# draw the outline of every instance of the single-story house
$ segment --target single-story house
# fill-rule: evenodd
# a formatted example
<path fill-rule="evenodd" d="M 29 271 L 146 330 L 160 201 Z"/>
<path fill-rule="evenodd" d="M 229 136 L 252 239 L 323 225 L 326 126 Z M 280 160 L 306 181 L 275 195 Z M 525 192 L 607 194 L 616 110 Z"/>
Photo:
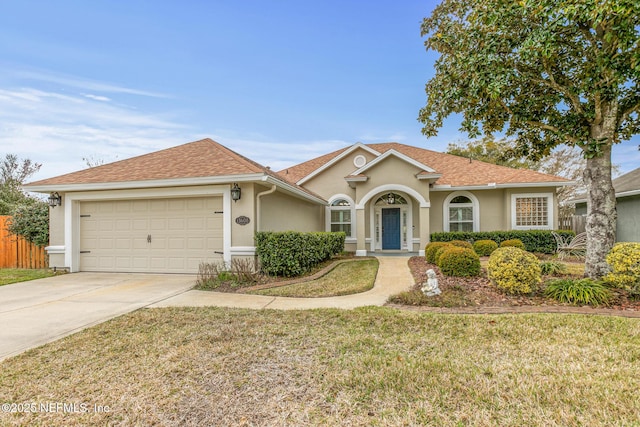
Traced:
<path fill-rule="evenodd" d="M 360 255 L 384 252 L 413 252 L 422 254 L 432 231 L 479 231 L 557 228 L 556 187 L 572 184 L 564 179 L 528 170 L 519 170 L 397 143 L 356 144 L 276 172 L 237 153 L 208 138 L 175 147 L 27 184 L 25 190 L 50 194 L 50 204 L 59 206 L 50 209 L 50 266 L 77 271 L 151 272 L 196 273 L 200 262 L 229 261 L 234 257 L 255 256 L 254 235 L 256 231 L 344 231 L 347 235 L 345 249 Z"/>
<path fill-rule="evenodd" d="M 616 241 L 621 242 L 640 242 L 640 168 L 639 168 L 620 176 L 612 181 L 615 192 L 617 214 Z M 573 201 L 576 209 L 575 215 L 587 215 L 587 201 L 585 195 L 576 197 Z"/>

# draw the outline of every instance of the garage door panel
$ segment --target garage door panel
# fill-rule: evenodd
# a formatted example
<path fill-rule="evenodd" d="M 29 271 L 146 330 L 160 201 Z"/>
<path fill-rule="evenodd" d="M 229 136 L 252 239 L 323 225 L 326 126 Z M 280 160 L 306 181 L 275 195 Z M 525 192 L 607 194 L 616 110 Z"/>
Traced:
<path fill-rule="evenodd" d="M 184 273 L 197 273 L 199 264 L 204 261 L 211 262 L 222 260 L 222 256 L 214 252 L 222 252 L 223 228 L 221 211 L 222 197 L 208 197 L 206 198 L 160 199 L 117 201 L 85 202 L 81 203 L 81 244 L 80 269 L 84 271 L 161 272 Z M 152 242 L 147 242 L 150 235 Z"/>

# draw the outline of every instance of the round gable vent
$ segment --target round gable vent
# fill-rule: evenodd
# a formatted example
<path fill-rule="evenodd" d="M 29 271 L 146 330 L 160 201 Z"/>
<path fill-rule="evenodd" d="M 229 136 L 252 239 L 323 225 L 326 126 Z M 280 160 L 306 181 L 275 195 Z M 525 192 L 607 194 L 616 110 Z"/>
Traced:
<path fill-rule="evenodd" d="M 363 167 L 366 163 L 366 159 L 365 156 L 361 155 L 358 155 L 354 158 L 353 162 L 354 166 L 358 168 L 359 168 Z"/>

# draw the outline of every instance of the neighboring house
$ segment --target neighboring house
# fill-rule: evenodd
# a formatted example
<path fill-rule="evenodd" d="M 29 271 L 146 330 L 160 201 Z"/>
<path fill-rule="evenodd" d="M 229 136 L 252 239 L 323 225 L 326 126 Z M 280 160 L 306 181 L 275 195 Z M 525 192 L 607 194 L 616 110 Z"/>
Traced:
<path fill-rule="evenodd" d="M 617 178 L 612 181 L 616 196 L 617 224 L 616 241 L 623 242 L 640 242 L 640 167 L 632 171 Z M 587 201 L 584 195 L 573 200 L 576 208 L 575 215 L 587 215 Z"/>
<path fill-rule="evenodd" d="M 50 218 L 50 266 L 79 271 L 157 272 L 196 273 L 201 261 L 229 260 L 255 254 L 254 235 L 256 231 L 344 231 L 347 235 L 345 249 L 360 255 L 389 251 L 424 252 L 430 233 L 440 231 L 482 231 L 520 229 L 557 229 L 556 187 L 573 184 L 561 178 L 527 170 L 518 170 L 396 143 L 356 144 L 275 173 L 208 138 L 164 150 L 28 184 L 24 188 L 29 191 L 60 194 L 60 207 L 52 208 Z M 234 187 L 240 190 L 240 199 L 233 201 Z"/>

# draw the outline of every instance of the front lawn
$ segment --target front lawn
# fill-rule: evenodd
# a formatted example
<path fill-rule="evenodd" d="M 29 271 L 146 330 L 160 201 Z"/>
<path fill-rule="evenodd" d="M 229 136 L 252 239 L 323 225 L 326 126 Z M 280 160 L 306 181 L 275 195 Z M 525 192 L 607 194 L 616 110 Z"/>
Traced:
<path fill-rule="evenodd" d="M 364 292 L 373 288 L 378 268 L 379 263 L 377 259 L 367 259 L 365 260 L 356 260 L 344 262 L 340 264 L 323 276 L 315 280 L 287 285 L 268 288 L 249 292 L 250 293 L 261 295 L 293 297 L 323 297 L 347 295 Z"/>
<path fill-rule="evenodd" d="M 214 308 L 141 309 L 0 363 L 0 395 L 5 406 L 0 414 L 0 425 L 78 426 L 83 425 L 374 425 L 502 426 L 543 425 L 636 425 L 640 417 L 638 401 L 640 358 L 640 321 L 632 318 L 573 315 L 446 315 L 368 307 L 356 310 L 260 311 Z M 25 412 L 25 404 L 34 404 L 37 411 Z M 20 413 L 5 412 L 13 407 L 23 409 Z"/>
<path fill-rule="evenodd" d="M 55 273 L 48 269 L 0 269 L 0 286 L 9 284 L 14 283 L 49 277 L 55 275 Z"/>

